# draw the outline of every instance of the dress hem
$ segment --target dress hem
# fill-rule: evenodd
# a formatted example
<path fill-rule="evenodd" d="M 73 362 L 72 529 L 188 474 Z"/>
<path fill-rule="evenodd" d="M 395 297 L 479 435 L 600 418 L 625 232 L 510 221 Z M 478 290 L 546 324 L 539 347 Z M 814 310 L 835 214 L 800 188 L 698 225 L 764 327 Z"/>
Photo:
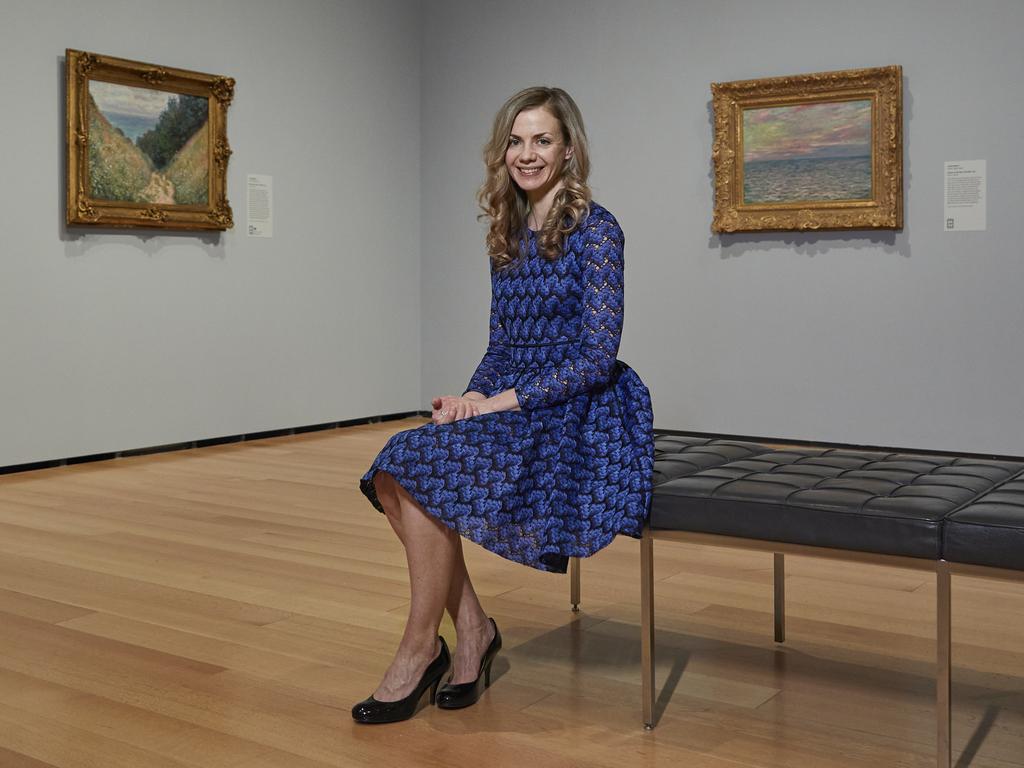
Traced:
<path fill-rule="evenodd" d="M 387 472 L 413 499 L 426 513 L 463 537 L 505 560 L 546 572 L 561 574 L 567 573 L 569 557 L 587 558 L 608 546 L 617 535 L 624 535 L 639 539 L 641 534 L 630 531 L 618 531 L 600 539 L 589 551 L 579 551 L 568 554 L 555 551 L 542 553 L 536 562 L 529 562 L 508 557 L 488 546 L 487 543 L 472 535 L 470 531 L 461 530 L 457 520 L 449 520 L 437 512 L 418 494 L 404 483 L 399 475 L 384 466 L 376 466 L 360 480 L 360 489 L 377 511 L 384 515 L 384 510 L 377 495 L 374 480 L 378 472 Z"/>

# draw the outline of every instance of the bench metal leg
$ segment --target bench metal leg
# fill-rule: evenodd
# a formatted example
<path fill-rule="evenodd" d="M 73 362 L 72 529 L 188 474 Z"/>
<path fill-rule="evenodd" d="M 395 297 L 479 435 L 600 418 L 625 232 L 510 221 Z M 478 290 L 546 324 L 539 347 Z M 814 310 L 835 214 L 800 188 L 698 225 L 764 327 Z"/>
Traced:
<path fill-rule="evenodd" d="M 937 592 L 937 666 L 936 685 L 937 745 L 937 768 L 950 768 L 952 761 L 951 728 L 951 585 L 949 564 L 941 559 L 936 566 Z"/>
<path fill-rule="evenodd" d="M 650 730 L 654 728 L 654 702 L 655 698 L 654 659 L 654 586 L 653 537 L 649 528 L 645 524 L 641 540 L 641 630 L 642 698 L 643 718 L 645 729 Z"/>
<path fill-rule="evenodd" d="M 783 553 L 774 553 L 774 572 L 773 576 L 774 594 L 774 636 L 775 642 L 781 643 L 785 641 L 785 565 Z"/>
<path fill-rule="evenodd" d="M 570 588 L 570 600 L 573 613 L 579 613 L 580 596 L 581 584 L 580 580 L 581 576 L 580 571 L 580 557 L 569 557 L 569 564 Z"/>

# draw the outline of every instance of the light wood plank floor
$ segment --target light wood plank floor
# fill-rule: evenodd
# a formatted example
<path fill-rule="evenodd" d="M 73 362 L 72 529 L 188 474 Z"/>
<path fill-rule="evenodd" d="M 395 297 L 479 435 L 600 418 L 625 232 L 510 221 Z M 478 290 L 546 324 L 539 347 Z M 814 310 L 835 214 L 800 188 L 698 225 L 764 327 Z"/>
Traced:
<path fill-rule="evenodd" d="M 649 734 L 641 728 L 639 670 L 639 554 L 636 540 L 622 539 L 584 564 L 582 613 L 569 612 L 567 578 L 518 567 L 471 545 L 466 550 L 478 591 L 506 637 L 495 684 L 476 707 L 455 713 L 426 708 L 410 721 L 392 726 L 355 726 L 347 710 L 374 688 L 400 636 L 408 600 L 403 553 L 387 525 L 357 491 L 357 478 L 392 432 L 421 423 L 413 420 L 0 477 L 0 768 L 324 768 L 328 766 L 685 766 L 689 768 L 876 768 L 933 766 L 933 585 L 926 573 L 788 557 L 788 642 L 780 647 L 771 642 L 771 555 L 656 543 L 659 727 Z M 958 578 L 954 579 L 955 747 L 961 766 L 1024 767 L 1024 585 Z"/>

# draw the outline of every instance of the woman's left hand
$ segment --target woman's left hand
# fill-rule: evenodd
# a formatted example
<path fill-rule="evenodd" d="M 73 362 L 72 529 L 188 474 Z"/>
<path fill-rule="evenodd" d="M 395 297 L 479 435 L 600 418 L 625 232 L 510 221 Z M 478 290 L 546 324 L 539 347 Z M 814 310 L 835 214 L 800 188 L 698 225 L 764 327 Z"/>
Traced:
<path fill-rule="evenodd" d="M 446 424 L 490 412 L 485 400 L 474 399 L 466 397 L 446 396 L 440 396 L 432 399 L 432 419 L 434 424 Z"/>

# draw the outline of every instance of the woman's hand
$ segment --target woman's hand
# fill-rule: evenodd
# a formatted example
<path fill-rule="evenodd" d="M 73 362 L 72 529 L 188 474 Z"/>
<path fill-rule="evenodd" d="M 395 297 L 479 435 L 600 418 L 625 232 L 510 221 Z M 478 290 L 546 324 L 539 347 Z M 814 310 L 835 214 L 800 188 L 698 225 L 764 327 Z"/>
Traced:
<path fill-rule="evenodd" d="M 432 419 L 435 424 L 445 424 L 476 416 L 485 411 L 481 409 L 483 396 L 478 393 L 468 393 L 462 397 L 450 396 L 443 396 L 435 397 L 432 401 Z M 478 397 L 470 397 L 470 395 L 478 395 Z"/>
<path fill-rule="evenodd" d="M 435 424 L 444 424 L 485 414 L 509 410 L 520 410 L 515 390 L 510 389 L 489 398 L 481 393 L 472 391 L 465 393 L 462 397 L 450 396 L 443 396 L 435 397 L 432 401 L 432 419 Z"/>

